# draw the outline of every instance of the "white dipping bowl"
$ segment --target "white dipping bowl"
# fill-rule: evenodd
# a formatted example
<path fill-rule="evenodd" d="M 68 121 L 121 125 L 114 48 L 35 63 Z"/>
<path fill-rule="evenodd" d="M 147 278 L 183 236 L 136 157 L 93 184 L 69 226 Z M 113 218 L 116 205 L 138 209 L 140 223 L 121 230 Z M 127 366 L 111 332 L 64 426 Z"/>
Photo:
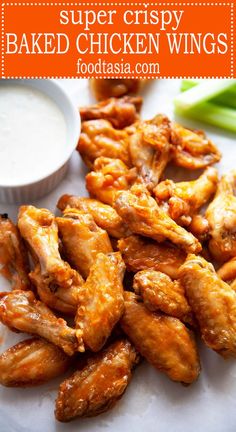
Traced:
<path fill-rule="evenodd" d="M 65 120 L 67 132 L 66 133 L 66 142 L 64 148 L 60 149 L 60 153 L 57 158 L 58 161 L 50 160 L 50 168 L 46 174 L 42 177 L 35 177 L 34 166 L 32 166 L 32 181 L 29 180 L 27 183 L 21 182 L 17 184 L 0 184 L 0 202 L 12 204 L 13 203 L 29 203 L 49 193 L 62 179 L 67 171 L 69 160 L 78 143 L 81 127 L 81 122 L 79 112 L 73 104 L 70 98 L 67 94 L 58 84 L 51 80 L 43 79 L 30 79 L 22 80 L 13 79 L 11 80 L 0 80 L 0 86 L 5 86 L 16 85 L 29 87 L 37 90 L 43 93 L 51 99 L 57 106 L 63 115 Z M 1 169 L 1 158 L 0 160 L 0 171 Z"/>

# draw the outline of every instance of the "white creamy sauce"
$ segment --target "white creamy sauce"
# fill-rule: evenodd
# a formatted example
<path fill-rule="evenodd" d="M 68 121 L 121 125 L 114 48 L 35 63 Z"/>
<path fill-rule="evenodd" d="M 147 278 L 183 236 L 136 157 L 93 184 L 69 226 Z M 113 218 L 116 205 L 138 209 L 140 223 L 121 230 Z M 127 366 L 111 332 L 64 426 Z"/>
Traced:
<path fill-rule="evenodd" d="M 67 131 L 65 119 L 62 113 L 54 101 L 50 99 L 47 95 L 33 88 L 22 85 L 0 85 L 0 185 L 22 185 L 39 179 L 49 173 L 52 166 L 56 168 L 62 159 L 62 155 L 65 151 Z"/>

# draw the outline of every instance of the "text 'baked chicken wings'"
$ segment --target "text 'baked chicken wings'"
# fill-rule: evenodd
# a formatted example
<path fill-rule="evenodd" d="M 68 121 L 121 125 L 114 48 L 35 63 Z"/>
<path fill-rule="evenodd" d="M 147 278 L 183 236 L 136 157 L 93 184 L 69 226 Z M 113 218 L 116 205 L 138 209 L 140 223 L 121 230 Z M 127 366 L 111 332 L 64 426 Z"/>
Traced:
<path fill-rule="evenodd" d="M 98 253 L 107 253 L 112 252 L 112 248 L 109 237 L 106 231 L 97 226 L 92 216 L 81 210 L 67 208 L 63 213 L 63 217 L 57 217 L 56 219 L 59 230 L 59 234 L 62 240 L 63 246 L 63 251 L 70 264 L 86 278 L 88 275 L 91 267 L 95 260 Z"/>
<path fill-rule="evenodd" d="M 104 119 L 110 121 L 114 127 L 118 129 L 122 129 L 136 122 L 139 118 L 139 112 L 141 108 L 142 104 L 142 98 L 138 96 L 125 96 L 121 98 L 111 98 L 90 106 L 82 107 L 80 109 L 80 114 L 82 122 L 88 120 L 100 119 Z"/>
<path fill-rule="evenodd" d="M 207 262 L 204 258 L 190 254 L 185 262 L 182 266 L 179 271 L 180 280 L 184 287 L 190 305 L 198 322 L 203 340 L 209 347 L 225 357 L 236 356 L 236 294 L 229 285 L 222 281 L 217 275 L 212 264 Z"/>
<path fill-rule="evenodd" d="M 67 208 L 75 208 L 91 214 L 94 219 L 95 223 L 101 228 L 107 231 L 110 236 L 116 238 L 121 238 L 128 235 L 129 231 L 127 225 L 126 227 L 124 223 L 114 208 L 95 199 L 84 197 L 78 197 L 71 195 L 64 194 L 58 201 L 57 206 L 62 212 Z"/>
<path fill-rule="evenodd" d="M 118 213 L 129 227 L 132 232 L 148 237 L 160 242 L 167 240 L 171 241 L 188 252 L 198 252 L 201 250 L 201 246 L 197 239 L 183 228 L 178 225 L 167 215 L 165 211 L 161 209 L 153 198 L 148 194 L 146 189 L 141 185 L 135 185 L 128 191 L 124 191 L 117 193 L 114 207 Z"/>
<path fill-rule="evenodd" d="M 171 141 L 173 145 L 172 149 L 173 155 L 173 162 L 177 165 L 189 169 L 198 169 L 205 168 L 217 162 L 221 159 L 221 154 L 216 146 L 206 136 L 203 131 L 194 131 L 186 128 L 176 123 L 171 122 Z"/>
<path fill-rule="evenodd" d="M 170 159 L 171 146 L 170 141 L 170 122 L 168 118 L 159 114 L 152 121 L 140 122 L 137 126 L 137 130 L 129 137 L 129 150 L 132 163 L 137 169 L 147 188 L 151 190 L 157 185 L 166 166 Z"/>
<path fill-rule="evenodd" d="M 128 270 L 135 273 L 142 270 L 154 270 L 166 273 L 170 278 L 176 279 L 178 275 L 178 270 L 185 260 L 186 254 L 184 251 L 168 243 L 158 243 L 150 239 L 136 235 L 132 235 L 118 241 L 118 247 Z"/>
<path fill-rule="evenodd" d="M 48 381 L 64 373 L 68 368 L 70 364 L 70 358 L 61 349 L 45 340 L 37 338 L 31 338 L 23 341 L 5 351 L 0 357 L 0 383 L 5 386 L 10 387 L 26 387 L 38 385 Z"/>
<path fill-rule="evenodd" d="M 76 417 L 88 417 L 95 416 L 112 408 L 121 397 L 130 381 L 132 370 L 139 360 L 139 356 L 128 340 L 123 339 L 115 342 L 106 349 L 90 358 L 85 366 L 77 371 L 60 385 L 58 396 L 56 402 L 55 415 L 58 421 L 66 422 L 71 420 Z"/>
<path fill-rule="evenodd" d="M 164 372 L 173 380 L 189 384 L 196 380 L 200 371 L 200 365 L 196 345 L 193 336 L 185 326 L 179 319 L 161 314 L 155 314 L 148 310 L 143 304 L 138 302 L 138 298 L 133 293 L 125 292 L 125 311 L 121 321 L 121 326 L 123 330 L 139 352 L 158 370 Z"/>
<path fill-rule="evenodd" d="M 154 190 L 155 196 L 159 205 L 164 205 L 167 210 L 170 217 L 179 223 L 180 225 L 187 226 L 191 223 L 192 217 L 210 198 L 215 193 L 218 180 L 217 170 L 212 167 L 208 167 L 198 179 L 193 181 L 175 183 L 171 180 L 166 180 L 158 184 Z"/>
<path fill-rule="evenodd" d="M 0 321 L 11 329 L 37 335 L 42 337 L 53 343 L 64 350 L 68 355 L 72 355 L 77 351 L 84 351 L 81 336 L 81 331 L 76 330 L 69 327 L 64 319 L 56 317 L 44 303 L 36 300 L 32 291 L 25 291 L 15 290 L 9 293 L 0 293 Z"/>
<path fill-rule="evenodd" d="M 83 341 L 86 347 L 95 352 L 101 349 L 110 335 L 113 328 L 120 318 L 124 310 L 123 287 L 122 283 L 125 267 L 119 252 L 115 253 L 106 254 L 98 253 L 88 277 L 79 294 L 79 305 L 76 317 L 76 328 L 81 330 Z"/>
<path fill-rule="evenodd" d="M 171 316 L 178 318 L 182 321 L 192 323 L 193 319 L 190 307 L 185 296 L 184 290 L 179 281 L 173 281 L 164 273 L 151 270 L 144 270 L 135 274 L 133 286 L 135 293 L 141 296 L 147 308 L 152 311 L 161 311 Z"/>
<path fill-rule="evenodd" d="M 82 129 L 77 148 L 83 160 L 90 170 L 93 168 L 94 162 L 98 157 L 102 157 L 117 158 L 123 161 L 128 166 L 130 165 L 130 161 L 128 145 L 128 133 L 124 130 L 115 129 L 109 121 L 102 119 L 97 120 L 91 120 L 82 123 Z"/>
<path fill-rule="evenodd" d="M 210 232 L 209 233 L 211 238 L 209 242 L 209 248 L 213 257 L 221 262 L 226 261 L 235 256 L 236 256 L 236 198 L 235 194 L 236 178 L 236 170 L 233 170 L 222 177 L 219 183 L 215 197 L 208 207 L 206 213 L 206 217 L 209 223 Z"/>
<path fill-rule="evenodd" d="M 17 227 L 13 223 L 9 218 L 7 214 L 2 214 L 4 215 L 0 215 L 0 265 L 3 267 L 0 269 L 0 273 L 8 279 L 9 279 L 12 284 L 12 289 L 30 289 L 30 282 L 28 277 L 29 267 L 28 257 L 27 252 L 24 245 Z"/>

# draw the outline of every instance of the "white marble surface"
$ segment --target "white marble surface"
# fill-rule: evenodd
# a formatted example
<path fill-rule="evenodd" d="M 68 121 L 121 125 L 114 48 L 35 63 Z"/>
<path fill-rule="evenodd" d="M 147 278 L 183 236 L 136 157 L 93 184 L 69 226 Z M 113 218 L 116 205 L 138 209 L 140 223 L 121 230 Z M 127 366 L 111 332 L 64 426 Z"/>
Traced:
<path fill-rule="evenodd" d="M 230 360 L 226 361 L 199 342 L 199 348 L 201 357 L 202 371 L 198 382 L 189 387 L 184 387 L 179 384 L 171 382 L 167 377 L 155 371 L 151 366 L 144 362 L 135 372 L 132 381 L 125 394 L 112 411 L 92 419 L 76 420 L 69 424 L 61 424 L 54 420 L 54 403 L 57 389 L 61 379 L 55 380 L 45 385 L 32 389 L 16 389 L 0 388 L 0 432 L 78 432 L 100 432 L 109 430 L 113 432 L 160 432 L 236 432 L 236 361 Z M 159 112 L 164 112 L 173 118 L 172 99 L 179 90 L 179 82 L 175 80 L 164 80 L 149 83 L 144 91 L 145 100 L 143 110 L 143 117 L 148 118 Z M 77 153 L 75 151 L 71 159 L 69 172 L 62 182 L 52 193 L 33 204 L 54 210 L 58 197 L 63 193 L 86 194 L 83 178 L 85 171 Z M 199 128 L 204 128 L 212 139 L 216 142 L 223 154 L 223 159 L 219 166 L 221 172 L 225 172 L 231 168 L 235 168 L 236 154 L 236 137 L 194 122 L 184 121 L 185 124 Z M 81 105 L 91 100 L 86 80 L 60 80 L 59 84 L 65 87 L 77 105 Z M 0 348 L 1 352 L 18 341 L 22 337 L 0 326 L 1 343 Z M 0 204 L 0 213 L 8 213 L 15 221 L 17 213 L 17 207 Z M 0 291 L 6 291 L 7 283 L 1 278 Z"/>

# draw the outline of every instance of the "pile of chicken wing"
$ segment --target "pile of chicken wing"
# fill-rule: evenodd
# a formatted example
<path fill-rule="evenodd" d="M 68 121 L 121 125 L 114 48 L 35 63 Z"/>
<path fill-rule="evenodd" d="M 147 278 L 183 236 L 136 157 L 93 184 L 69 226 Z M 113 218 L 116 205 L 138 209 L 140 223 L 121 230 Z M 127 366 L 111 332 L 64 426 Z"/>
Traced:
<path fill-rule="evenodd" d="M 95 416 L 111 408 L 124 392 L 131 379 L 132 371 L 142 357 L 173 380 L 187 385 L 195 381 L 200 374 L 200 362 L 194 334 L 199 333 L 206 345 L 224 357 L 236 356 L 236 170 L 226 174 L 219 181 L 217 170 L 212 165 L 221 159 L 220 152 L 204 133 L 187 129 L 160 114 L 148 121 L 140 119 L 141 98 L 126 96 L 119 99 L 112 98 L 81 109 L 82 131 L 77 148 L 89 171 L 86 177 L 86 186 L 90 197 L 63 195 L 56 204 L 61 214 L 56 216 L 46 209 L 39 209 L 30 205 L 20 207 L 17 226 L 4 213 L 0 218 L 0 252 L 1 272 L 12 282 L 12 291 L 0 293 L 0 321 L 14 331 L 27 333 L 34 336 L 15 345 L 0 356 L 0 381 L 2 385 L 24 387 L 40 384 L 66 372 L 68 377 L 60 385 L 56 402 L 55 415 L 57 420 L 65 422 L 77 417 Z M 165 175 L 167 165 L 171 165 L 173 173 L 178 165 L 186 172 L 202 169 L 199 177 L 190 181 L 175 182 Z"/>

